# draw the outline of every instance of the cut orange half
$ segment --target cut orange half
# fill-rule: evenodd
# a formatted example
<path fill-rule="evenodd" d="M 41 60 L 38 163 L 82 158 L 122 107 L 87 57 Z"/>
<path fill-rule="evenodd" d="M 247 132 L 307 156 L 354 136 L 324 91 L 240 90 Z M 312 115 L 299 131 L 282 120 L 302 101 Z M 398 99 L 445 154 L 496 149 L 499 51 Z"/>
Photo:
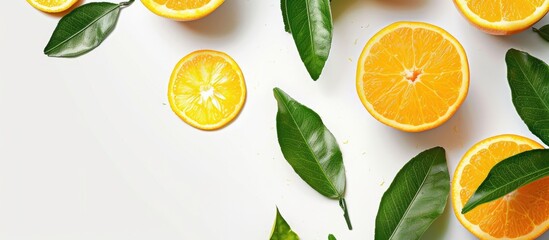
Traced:
<path fill-rule="evenodd" d="M 454 213 L 464 227 L 480 239 L 535 239 L 549 229 L 549 177 L 531 183 L 497 200 L 480 205 L 466 214 L 461 214 L 462 208 L 487 176 L 490 170 L 499 162 L 509 157 L 528 150 L 543 148 L 540 144 L 527 138 L 515 135 L 501 135 L 486 139 L 476 144 L 464 155 L 456 169 L 452 183 L 452 198 Z"/>
<path fill-rule="evenodd" d="M 469 82 L 469 68 L 466 54 L 460 43 L 446 31 L 431 24 L 416 22 L 397 22 L 383 29 L 369 40 L 360 56 L 357 67 L 356 86 L 359 97 L 365 107 L 372 116 L 381 122 L 396 129 L 411 132 L 418 132 L 427 130 L 437 127 L 449 119 L 457 110 L 465 99 L 468 92 Z"/>
<path fill-rule="evenodd" d="M 507 35 L 520 32 L 532 26 L 546 15 L 549 10 L 549 0 L 462 0 L 454 0 L 455 4 L 462 14 L 474 25 L 478 28 L 488 33 L 498 35 Z"/>
<path fill-rule="evenodd" d="M 187 21 L 199 19 L 204 17 L 210 14 L 222 4 L 225 0 L 141 0 L 144 5 L 151 11 L 157 15 L 176 20 L 181 21 Z"/>
<path fill-rule="evenodd" d="M 246 88 L 243 75 L 238 65 L 231 57 L 224 53 L 211 50 L 200 50 L 189 54 L 179 61 L 174 69 L 169 83 L 168 96 L 169 102 L 172 109 L 182 120 L 194 127 L 205 130 L 212 130 L 220 128 L 226 125 L 234 119 L 240 112 L 244 104 L 246 96 Z"/>
<path fill-rule="evenodd" d="M 68 9 L 75 4 L 79 0 L 28 0 L 26 1 L 30 4 L 35 8 L 41 11 L 49 13 L 55 13 L 62 12 Z"/>

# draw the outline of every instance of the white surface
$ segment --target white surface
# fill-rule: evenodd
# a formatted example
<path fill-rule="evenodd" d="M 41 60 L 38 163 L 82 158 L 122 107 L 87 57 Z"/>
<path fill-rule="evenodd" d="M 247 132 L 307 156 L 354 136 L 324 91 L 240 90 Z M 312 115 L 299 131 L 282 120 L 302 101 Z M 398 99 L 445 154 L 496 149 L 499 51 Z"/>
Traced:
<path fill-rule="evenodd" d="M 510 37 L 494 37 L 476 30 L 458 13 L 451 1 L 427 0 L 420 4 L 398 8 L 379 1 L 351 0 L 333 0 L 334 38 L 330 56 L 321 78 L 313 83 L 301 62 L 291 36 L 284 32 L 278 0 L 229 0 L 207 18 L 194 22 L 180 23 L 158 17 L 150 12 L 139 2 L 123 11 L 116 30 L 103 45 L 88 55 L 75 59 L 49 59 L 41 53 L 59 18 L 37 12 L 23 0 L 4 0 L 0 23 L 0 239 L 133 239 L 268 239 L 277 206 L 296 232 L 304 239 L 327 239 L 328 233 L 334 233 L 339 240 L 373 239 L 375 217 L 381 196 L 401 167 L 422 150 L 439 145 L 445 147 L 452 175 L 457 163 L 468 148 L 481 139 L 503 133 L 521 134 L 535 139 L 514 110 L 506 77 L 504 55 L 510 47 L 526 50 L 544 60 L 549 61 L 549 45 L 530 31 Z M 355 91 L 356 61 L 366 41 L 381 28 L 398 20 L 426 21 L 442 27 L 459 39 L 468 53 L 471 67 L 471 84 L 468 98 L 453 118 L 437 129 L 417 134 L 399 132 L 383 125 L 372 118 L 361 104 Z M 204 132 L 188 126 L 171 111 L 166 98 L 168 80 L 173 67 L 180 58 L 192 51 L 204 48 L 226 51 L 240 64 L 246 78 L 248 93 L 246 105 L 236 121 L 220 131 Z M 271 91 L 277 85 L 299 101 L 318 112 L 339 141 L 347 171 L 347 199 L 354 230 L 348 231 L 338 204 L 317 194 L 299 178 L 283 158 L 276 139 L 275 124 L 276 104 Z M 458 223 L 449 206 L 445 213 L 428 231 L 423 239 L 475 239 Z"/>

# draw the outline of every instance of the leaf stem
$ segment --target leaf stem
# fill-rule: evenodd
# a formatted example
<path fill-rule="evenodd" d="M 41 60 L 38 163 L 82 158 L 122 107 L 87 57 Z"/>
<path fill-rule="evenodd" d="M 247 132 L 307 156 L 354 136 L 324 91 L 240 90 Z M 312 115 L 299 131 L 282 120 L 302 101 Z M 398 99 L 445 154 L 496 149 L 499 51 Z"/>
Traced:
<path fill-rule="evenodd" d="M 339 199 L 339 204 L 343 211 L 344 211 L 344 215 L 347 225 L 350 231 L 351 230 L 353 229 L 352 226 L 348 211 L 348 210 L 345 198 L 344 199 L 343 197 Z"/>
<path fill-rule="evenodd" d="M 534 27 L 532 27 L 532 30 L 535 32 L 540 32 L 539 29 L 538 29 Z"/>
<path fill-rule="evenodd" d="M 119 3 L 119 6 L 122 7 L 126 7 L 131 5 L 135 0 L 130 0 L 126 2 L 123 2 Z"/>

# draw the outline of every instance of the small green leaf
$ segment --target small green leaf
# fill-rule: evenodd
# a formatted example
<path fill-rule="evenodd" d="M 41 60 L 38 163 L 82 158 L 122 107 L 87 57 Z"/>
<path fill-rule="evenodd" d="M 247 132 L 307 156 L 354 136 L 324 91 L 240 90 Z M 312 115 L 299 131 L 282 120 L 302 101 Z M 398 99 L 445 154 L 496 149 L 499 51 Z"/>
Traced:
<path fill-rule="evenodd" d="M 337 240 L 333 234 L 329 234 L 328 239 L 329 240 Z"/>
<path fill-rule="evenodd" d="M 296 101 L 279 88 L 274 88 L 274 95 L 278 103 L 278 111 L 276 119 L 278 140 L 280 146 L 284 157 L 302 179 L 314 189 L 321 194 L 332 199 L 339 199 L 339 203 L 344 213 L 349 229 L 352 229 L 344 196 L 346 180 L 342 156 L 339 146 L 335 138 L 323 123 L 319 115 L 312 110 Z"/>
<path fill-rule="evenodd" d="M 305 65 L 312 79 L 317 80 L 320 76 L 328 57 L 331 47 L 333 26 L 331 10 L 329 0 L 282 0 L 281 4 L 284 22 L 287 28 L 291 32 L 301 58 Z"/>
<path fill-rule="evenodd" d="M 506 60 L 508 72 L 508 79 L 512 94 L 512 100 L 519 115 L 526 124 L 531 132 L 541 139 L 544 143 L 549 145 L 549 66 L 544 62 L 524 52 L 513 49 L 510 49 L 506 55 Z"/>
<path fill-rule="evenodd" d="M 94 49 L 102 43 L 115 28 L 121 8 L 130 5 L 135 0 L 130 1 L 118 4 L 103 2 L 95 2 L 83 5 L 75 9 L 60 20 L 49 41 L 44 50 L 44 54 L 51 57 L 76 57 L 84 54 Z"/>
<path fill-rule="evenodd" d="M 468 212 L 480 205 L 495 200 L 508 194 L 523 186 L 540 179 L 549 176 L 549 149 L 538 149 L 521 153 L 508 158 L 495 165 L 490 171 L 488 175 L 462 209 L 462 215 Z"/>
<path fill-rule="evenodd" d="M 300 239 L 298 235 L 294 232 L 293 232 L 291 228 L 286 221 L 282 216 L 277 208 L 276 218 L 273 227 L 271 235 L 270 240 L 298 240 Z"/>
<path fill-rule="evenodd" d="M 544 40 L 549 41 L 549 25 L 545 25 L 539 29 L 535 28 L 532 28 L 534 32 L 538 33 Z"/>
<path fill-rule="evenodd" d="M 396 240 L 405 239 L 419 239 L 432 223 L 437 218 L 443 213 L 447 202 L 450 186 L 449 176 L 444 149 L 440 147 L 436 147 L 425 151 L 421 153 L 409 161 L 398 173 L 386 192 L 383 195 L 376 218 L 375 239 L 380 240 L 392 239 Z"/>

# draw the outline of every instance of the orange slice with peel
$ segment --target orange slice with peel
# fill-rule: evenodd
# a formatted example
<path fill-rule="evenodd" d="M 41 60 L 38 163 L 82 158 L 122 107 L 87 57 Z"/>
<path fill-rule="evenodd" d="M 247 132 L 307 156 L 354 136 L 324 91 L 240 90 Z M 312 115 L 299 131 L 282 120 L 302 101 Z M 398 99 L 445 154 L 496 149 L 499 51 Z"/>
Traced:
<path fill-rule="evenodd" d="M 397 22 L 385 28 L 372 37 L 366 45 L 358 61 L 356 86 L 359 97 L 365 107 L 371 115 L 384 124 L 403 131 L 416 132 L 432 129 L 447 121 L 457 110 L 465 99 L 468 92 L 469 82 L 469 68 L 466 54 L 460 43 L 446 31 L 431 24 L 415 22 Z"/>
<path fill-rule="evenodd" d="M 460 214 L 463 206 L 476 190 L 487 176 L 492 167 L 506 158 L 528 150 L 543 148 L 540 144 L 527 138 L 515 135 L 501 135 L 486 139 L 476 144 L 464 155 L 455 171 L 452 186 L 451 194 L 454 213 L 464 227 L 480 239 L 535 239 L 549 229 L 549 177 L 531 183 L 497 200 L 480 205 L 466 214 Z"/>
<path fill-rule="evenodd" d="M 191 53 L 180 60 L 173 70 L 169 83 L 168 94 L 168 100 L 173 111 L 184 121 L 194 127 L 205 130 L 212 130 L 220 128 L 226 125 L 234 119 L 240 112 L 244 104 L 246 96 L 246 88 L 244 79 L 241 70 L 237 64 L 231 57 L 224 53 L 211 50 L 200 50 Z"/>
<path fill-rule="evenodd" d="M 496 35 L 508 35 L 520 32 L 532 26 L 546 15 L 549 10 L 549 0 L 454 0 L 455 4 L 462 14 L 476 27 L 488 33 Z"/>
<path fill-rule="evenodd" d="M 68 9 L 75 4 L 79 0 L 28 0 L 26 1 L 30 4 L 35 8 L 41 11 L 49 13 L 55 13 L 62 12 Z"/>
<path fill-rule="evenodd" d="M 142 2 L 149 10 L 158 15 L 175 20 L 182 21 L 189 21 L 199 19 L 204 17 L 210 14 L 222 4 L 225 0 L 141 0 Z"/>

